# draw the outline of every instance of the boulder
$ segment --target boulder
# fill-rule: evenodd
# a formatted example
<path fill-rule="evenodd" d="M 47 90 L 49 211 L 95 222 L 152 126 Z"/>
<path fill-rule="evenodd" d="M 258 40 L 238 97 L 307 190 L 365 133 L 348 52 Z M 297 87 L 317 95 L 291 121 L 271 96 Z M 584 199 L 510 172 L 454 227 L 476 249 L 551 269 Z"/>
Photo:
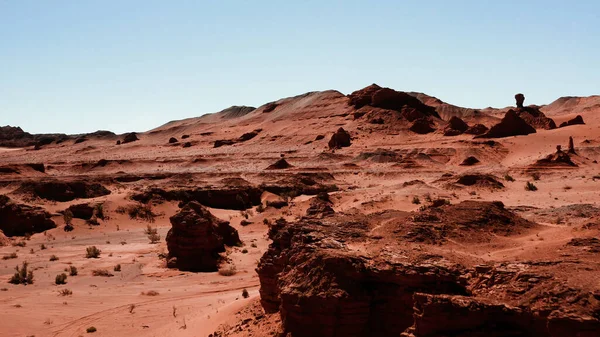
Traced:
<path fill-rule="evenodd" d="M 175 215 L 170 218 L 172 226 L 167 235 L 166 239 L 168 251 L 168 267 L 187 271 L 204 272 L 216 271 L 222 259 L 220 253 L 225 252 L 225 246 L 237 246 L 241 244 L 237 230 L 230 226 L 228 221 L 221 220 L 212 215 L 208 209 L 196 202 L 189 202 Z"/>
<path fill-rule="evenodd" d="M 139 139 L 137 136 L 137 134 L 132 132 L 125 135 L 122 142 L 120 143 L 124 144 L 132 142 L 139 140 Z"/>
<path fill-rule="evenodd" d="M 574 125 L 581 125 L 585 124 L 583 119 L 581 115 L 577 115 L 576 117 L 568 121 L 561 123 L 560 126 L 561 127 L 569 126 Z"/>
<path fill-rule="evenodd" d="M 82 220 L 87 220 L 91 219 L 94 213 L 94 207 L 93 207 L 88 204 L 74 204 L 76 205 L 72 205 L 67 209 L 73 214 L 73 218 L 84 219 Z"/>
<path fill-rule="evenodd" d="M 473 156 L 470 156 L 463 160 L 463 162 L 459 165 L 464 166 L 471 166 L 476 164 L 480 162 L 477 158 Z"/>
<path fill-rule="evenodd" d="M 448 128 L 464 132 L 469 128 L 468 124 L 466 123 L 461 119 L 459 117 L 453 116 L 448 122 Z"/>
<path fill-rule="evenodd" d="M 433 128 L 433 123 L 427 118 L 420 118 L 415 120 L 409 129 L 411 131 L 418 134 L 427 134 L 435 131 L 435 128 Z"/>
<path fill-rule="evenodd" d="M 344 147 L 349 147 L 351 144 L 351 137 L 349 133 L 345 130 L 343 128 L 339 128 L 332 136 L 328 144 L 329 148 L 332 149 L 338 149 Z"/>
<path fill-rule="evenodd" d="M 283 158 L 281 158 L 272 164 L 267 167 L 266 170 L 272 170 L 285 169 L 293 167 L 294 166 L 290 164 Z"/>
<path fill-rule="evenodd" d="M 175 137 L 171 137 L 168 142 L 170 144 L 177 143 L 178 141 Z"/>
<path fill-rule="evenodd" d="M 7 237 L 16 236 L 21 236 L 35 233 L 39 233 L 49 229 L 55 228 L 56 224 L 51 219 L 51 215 L 40 207 L 35 207 L 22 204 L 17 204 L 11 201 L 10 198 L 4 195 L 0 195 L 0 229 Z"/>
<path fill-rule="evenodd" d="M 514 136 L 531 134 L 536 132 L 535 128 L 528 124 L 527 122 L 517 115 L 517 112 L 513 110 L 509 110 L 504 117 L 499 123 L 495 125 L 484 134 L 476 136 L 475 138 L 501 138 Z"/>

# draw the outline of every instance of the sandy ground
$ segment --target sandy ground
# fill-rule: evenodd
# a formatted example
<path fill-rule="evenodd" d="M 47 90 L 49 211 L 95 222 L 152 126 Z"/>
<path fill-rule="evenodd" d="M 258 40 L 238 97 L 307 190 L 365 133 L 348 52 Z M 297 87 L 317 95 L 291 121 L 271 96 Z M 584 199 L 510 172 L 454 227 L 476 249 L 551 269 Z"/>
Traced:
<path fill-rule="evenodd" d="M 84 202 L 104 202 L 109 218 L 97 226 L 88 226 L 81 220 L 74 220 L 75 230 L 67 233 L 62 230 L 63 220 L 58 214 L 53 218 L 60 227 L 23 239 L 13 238 L 12 243 L 24 242 L 24 246 L 0 246 L 0 257 L 16 252 L 17 258 L 0 260 L 0 336 L 84 336 L 88 327 L 96 327 L 95 336 L 207 336 L 223 324 L 234 324 L 242 311 L 257 301 L 259 282 L 255 270 L 257 263 L 269 244 L 263 219 L 275 219 L 282 216 L 292 219 L 303 214 L 308 206 L 309 196 L 299 196 L 283 210 L 269 209 L 264 213 L 250 212 L 250 226 L 239 226 L 243 215 L 238 211 L 211 209 L 214 215 L 229 221 L 239 231 L 244 247 L 228 248 L 226 255 L 238 269 L 234 276 L 223 276 L 216 273 L 189 273 L 166 268 L 159 254 L 166 252 L 165 236 L 170 227 L 169 218 L 178 211 L 177 202 L 155 205 L 156 221 L 150 225 L 157 228 L 162 239 L 159 244 L 151 244 L 143 231 L 149 223 L 131 219 L 115 212 L 118 207 L 130 204 L 129 194 L 147 187 L 204 186 L 226 177 L 240 177 L 256 184 L 290 174 L 305 172 L 329 172 L 342 191 L 331 194 L 336 211 L 373 213 L 386 209 L 412 211 L 421 207 L 413 203 L 413 198 L 444 197 L 456 202 L 463 200 L 500 200 L 509 207 L 532 207 L 519 213 L 541 224 L 537 232 L 498 240 L 494 245 L 443 246 L 468 258 L 475 257 L 492 261 L 525 259 L 562 246 L 575 236 L 582 235 L 581 220 L 565 215 L 563 221 L 539 220 L 536 213 L 571 204 L 591 204 L 600 207 L 600 166 L 593 160 L 600 160 L 600 115 L 594 110 L 583 113 L 586 124 L 498 140 L 501 145 L 495 147 L 473 143 L 470 136 L 444 137 L 440 134 L 420 135 L 379 128 L 369 131 L 343 114 L 347 108 L 340 97 L 324 94 L 317 97 L 299 98 L 270 114 L 255 113 L 233 120 L 221 120 L 215 116 L 172 123 L 140 136 L 140 141 L 116 147 L 113 140 L 92 140 L 79 144 L 52 145 L 36 152 L 31 149 L 0 149 L 0 165 L 45 163 L 46 173 L 25 171 L 17 175 L 0 175 L 0 193 L 9 194 L 14 200 L 40 206 L 54 214 L 82 201 L 54 202 L 27 198 L 14 192 L 22 181 L 44 179 L 110 179 L 123 174 L 139 175 L 168 174 L 166 179 L 109 184 L 112 194 Z M 506 187 L 500 190 L 471 187 L 452 189 L 440 178 L 444 172 L 458 175 L 472 172 L 494 174 Z M 535 161 L 553 152 L 559 143 L 566 147 L 569 136 L 573 136 L 578 150 L 577 168 L 531 168 Z M 427 154 L 416 158 L 418 168 L 355 159 L 360 153 L 378 148 L 396 150 L 404 156 Z M 331 134 L 342 125 L 353 134 L 353 146 L 330 153 L 325 145 Z M 6 283 L 16 267 L 25 261 L 34 269 L 35 284 L 25 286 Z M 213 149 L 213 140 L 234 138 L 257 128 L 263 128 L 255 140 Z M 283 154 L 295 168 L 279 172 L 265 172 L 265 168 Z M 66 285 L 54 285 L 54 278 L 70 266 L 77 266 L 78 276 L 68 276 Z M 190 148 L 166 144 L 169 137 L 179 137 L 188 133 L 193 144 Z M 85 259 L 85 249 L 94 245 L 103 251 L 99 259 Z M 482 163 L 468 167 L 458 165 L 468 155 L 475 155 Z M 86 163 L 96 163 L 99 159 L 120 160 L 99 168 L 82 167 Z M 114 277 L 92 276 L 94 269 L 107 269 Z M 525 191 L 524 186 L 527 181 L 535 182 L 538 192 Z M 407 181 L 421 180 L 423 184 L 404 186 Z M 70 289 L 73 295 L 61 296 L 59 291 Z M 540 172 L 540 180 L 533 181 L 532 172 Z M 562 113 L 556 122 L 573 117 Z M 507 173 L 517 181 L 510 182 L 503 179 Z M 249 298 L 242 298 L 243 289 L 249 290 Z M 315 141 L 316 135 L 326 135 L 325 140 Z M 144 295 L 150 291 L 159 292 L 156 296 Z M 112 271 L 120 263 L 121 272 Z"/>

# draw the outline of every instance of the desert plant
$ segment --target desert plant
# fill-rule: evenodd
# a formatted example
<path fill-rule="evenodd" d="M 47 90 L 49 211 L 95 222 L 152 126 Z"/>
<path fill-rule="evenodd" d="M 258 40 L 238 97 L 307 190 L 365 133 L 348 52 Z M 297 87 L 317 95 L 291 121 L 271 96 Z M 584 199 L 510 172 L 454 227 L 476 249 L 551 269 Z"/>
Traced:
<path fill-rule="evenodd" d="M 86 219 L 86 224 L 92 226 L 99 226 L 100 224 L 97 219 L 96 217 L 93 217 L 91 218 L 87 220 Z"/>
<path fill-rule="evenodd" d="M 525 186 L 525 190 L 528 191 L 537 191 L 538 189 L 533 183 L 529 182 L 527 182 Z"/>
<path fill-rule="evenodd" d="M 94 246 L 91 246 L 86 248 L 86 258 L 99 258 L 100 254 L 101 254 L 101 250 Z"/>
<path fill-rule="evenodd" d="M 248 252 L 248 251 L 245 247 L 242 251 L 243 254 L 247 254 Z"/>
<path fill-rule="evenodd" d="M 414 204 L 418 204 L 417 205 L 421 203 L 420 198 L 418 196 L 414 196 L 412 200 L 413 205 Z"/>
<path fill-rule="evenodd" d="M 14 259 L 18 257 L 17 253 L 15 252 L 12 253 L 7 255 L 5 255 L 1 258 L 4 260 Z"/>
<path fill-rule="evenodd" d="M 144 234 L 146 234 L 151 243 L 154 244 L 160 241 L 161 238 L 159 234 L 158 233 L 157 228 L 153 228 L 149 225 L 146 226 L 148 227 L 144 230 Z"/>
<path fill-rule="evenodd" d="M 96 204 L 94 208 L 94 213 L 96 217 L 102 220 L 106 219 L 105 218 L 104 210 L 104 206 L 103 203 L 98 203 L 100 204 Z"/>
<path fill-rule="evenodd" d="M 535 181 L 539 181 L 541 177 L 539 173 L 538 172 L 534 172 L 533 174 L 532 172 L 532 176 L 531 174 L 533 180 Z"/>
<path fill-rule="evenodd" d="M 237 273 L 237 269 L 235 265 L 231 264 L 228 265 L 218 270 L 219 275 L 226 276 L 232 276 L 236 274 Z"/>
<path fill-rule="evenodd" d="M 59 293 L 60 296 L 69 296 L 73 294 L 73 292 L 69 289 L 65 289 L 67 288 L 60 290 Z"/>
<path fill-rule="evenodd" d="M 154 224 L 156 215 L 152 211 L 151 205 L 149 204 L 138 204 L 130 206 L 127 210 L 128 216 L 129 214 L 130 219 L 141 219 Z"/>
<path fill-rule="evenodd" d="M 24 241 L 20 241 L 18 242 L 14 242 L 12 245 L 16 247 L 24 247 L 26 246 L 26 242 Z"/>
<path fill-rule="evenodd" d="M 65 232 L 69 232 L 74 230 L 74 227 L 72 225 L 68 224 L 69 225 L 65 225 L 63 228 L 63 229 Z"/>
<path fill-rule="evenodd" d="M 252 243 L 251 246 L 251 247 L 256 248 L 257 248 L 257 247 L 256 243 Z"/>
<path fill-rule="evenodd" d="M 124 207 L 122 206 L 120 206 L 116 208 L 115 211 L 118 214 L 123 214 L 127 213 L 127 209 Z"/>
<path fill-rule="evenodd" d="M 104 269 L 96 269 L 92 271 L 92 275 L 95 276 L 110 277 L 114 276 L 113 274 L 108 272 L 108 270 Z"/>
<path fill-rule="evenodd" d="M 51 255 L 51 258 L 50 256 L 49 261 L 56 261 L 60 259 L 55 255 Z"/>
<path fill-rule="evenodd" d="M 74 276 L 78 275 L 78 271 L 76 267 L 74 266 L 69 266 L 69 274 L 70 276 Z"/>
<path fill-rule="evenodd" d="M 150 296 L 158 296 L 159 294 L 159 292 L 152 290 L 145 292 L 141 292 L 141 295 Z"/>
<path fill-rule="evenodd" d="M 65 273 L 61 273 L 61 274 L 56 275 L 55 280 L 55 284 L 59 285 L 64 284 L 66 284 L 67 275 Z"/>
<path fill-rule="evenodd" d="M 242 292 L 242 296 L 243 298 L 247 298 L 249 297 L 249 293 L 248 293 L 247 289 L 244 288 Z"/>
<path fill-rule="evenodd" d="M 118 264 L 114 266 L 113 270 L 116 272 L 120 272 L 121 270 L 121 266 L 122 265 Z"/>
<path fill-rule="evenodd" d="M 97 329 L 95 327 L 91 326 L 92 327 L 88 327 L 86 330 L 87 333 L 93 333 L 97 331 Z"/>
<path fill-rule="evenodd" d="M 504 177 L 505 180 L 510 182 L 514 182 L 515 180 L 514 178 L 507 173 Z"/>
<path fill-rule="evenodd" d="M 65 223 L 65 225 L 72 225 L 73 215 L 72 211 L 68 209 L 64 211 L 63 215 L 63 219 Z"/>
<path fill-rule="evenodd" d="M 45 250 L 46 248 L 45 244 L 41 244 L 40 247 L 41 250 Z"/>
<path fill-rule="evenodd" d="M 269 219 L 265 218 L 263 220 L 263 224 L 269 226 L 271 223 Z"/>
<path fill-rule="evenodd" d="M 15 267 L 16 271 L 12 278 L 9 281 L 9 283 L 16 284 L 22 284 L 26 285 L 29 284 L 33 284 L 33 278 L 34 280 L 33 271 L 29 270 L 28 269 L 28 263 L 23 261 L 21 269 L 17 266 Z"/>
<path fill-rule="evenodd" d="M 265 209 L 262 203 L 260 204 L 256 207 L 256 211 L 257 213 L 261 213 L 265 211 Z"/>

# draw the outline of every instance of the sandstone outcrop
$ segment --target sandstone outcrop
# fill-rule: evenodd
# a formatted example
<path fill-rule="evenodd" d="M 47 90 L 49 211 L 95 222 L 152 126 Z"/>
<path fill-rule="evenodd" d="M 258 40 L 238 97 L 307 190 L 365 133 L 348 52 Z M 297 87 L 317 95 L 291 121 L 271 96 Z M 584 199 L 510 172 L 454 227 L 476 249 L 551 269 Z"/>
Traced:
<path fill-rule="evenodd" d="M 78 199 L 94 198 L 110 194 L 110 190 L 98 183 L 90 183 L 82 181 L 30 181 L 22 184 L 16 192 L 26 193 L 43 199 L 63 202 Z"/>
<path fill-rule="evenodd" d="M 531 134 L 536 132 L 535 128 L 530 125 L 524 120 L 516 114 L 518 113 L 513 110 L 509 110 L 504 117 L 499 123 L 495 125 L 485 133 L 474 138 L 499 138 Z"/>
<path fill-rule="evenodd" d="M 565 122 L 561 123 L 559 127 L 563 127 L 575 125 L 581 125 L 585 124 L 583 119 L 581 115 L 577 115 L 576 117 L 572 119 Z"/>
<path fill-rule="evenodd" d="M 51 219 L 51 215 L 39 207 L 35 207 L 22 204 L 18 204 L 11 201 L 10 198 L 4 195 L 0 195 L 0 230 L 7 236 L 21 236 L 29 234 L 39 233 L 49 229 L 55 228 L 56 224 Z"/>
<path fill-rule="evenodd" d="M 167 235 L 166 240 L 169 253 L 167 263 L 169 268 L 175 268 L 186 271 L 203 272 L 216 271 L 222 258 L 219 254 L 225 251 L 225 246 L 236 246 L 241 244 L 237 231 L 229 225 L 228 221 L 220 220 L 213 215 L 203 206 L 196 202 L 189 202 L 178 213 L 170 218 L 172 226 Z"/>

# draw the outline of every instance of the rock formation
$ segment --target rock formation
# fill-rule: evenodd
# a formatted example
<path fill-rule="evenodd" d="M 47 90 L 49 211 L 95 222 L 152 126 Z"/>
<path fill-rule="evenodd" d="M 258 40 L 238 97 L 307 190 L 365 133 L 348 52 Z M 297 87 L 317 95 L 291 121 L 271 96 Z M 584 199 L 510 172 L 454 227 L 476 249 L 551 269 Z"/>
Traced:
<path fill-rule="evenodd" d="M 351 144 L 351 137 L 349 133 L 347 131 L 340 127 L 332 136 L 328 143 L 329 148 L 332 149 L 338 149 L 344 147 L 349 147 Z"/>
<path fill-rule="evenodd" d="M 474 137 L 477 138 L 499 138 L 536 133 L 536 130 L 524 120 L 518 116 L 514 110 L 509 110 L 504 117 L 499 123 L 495 125 L 489 130 L 484 134 Z"/>
<path fill-rule="evenodd" d="M 229 225 L 228 221 L 221 220 L 212 215 L 205 207 L 196 202 L 189 202 L 178 213 L 170 218 L 172 226 L 167 235 L 166 239 L 168 250 L 168 267 L 182 270 L 199 272 L 216 271 L 221 260 L 220 253 L 225 252 L 225 246 L 236 246 L 241 244 L 237 231 Z"/>
<path fill-rule="evenodd" d="M 577 115 L 576 117 L 568 121 L 561 123 L 560 126 L 561 128 L 566 126 L 577 125 L 581 125 L 585 124 L 583 119 L 581 115 Z"/>
<path fill-rule="evenodd" d="M 97 183 L 90 183 L 82 181 L 30 181 L 22 184 L 17 192 L 29 194 L 43 199 L 63 202 L 81 198 L 83 199 L 90 198 L 94 198 L 110 194 L 110 190 Z"/>
<path fill-rule="evenodd" d="M 517 108 L 522 108 L 524 107 L 523 103 L 524 105 L 525 96 L 523 94 L 519 93 L 515 95 L 516 104 Z"/>
<path fill-rule="evenodd" d="M 178 141 L 175 137 L 171 137 L 168 142 L 170 144 L 177 143 Z"/>
<path fill-rule="evenodd" d="M 313 198 L 309 207 L 306 212 L 306 216 L 317 216 L 322 217 L 334 214 L 334 211 L 332 207 L 333 204 L 330 199 L 328 194 L 326 192 L 322 192 Z"/>
<path fill-rule="evenodd" d="M 433 124 L 428 118 L 418 118 L 420 119 L 416 119 L 410 127 L 409 130 L 415 133 L 420 134 L 425 134 L 430 133 L 435 131 L 435 127 L 434 129 Z"/>
<path fill-rule="evenodd" d="M 576 167 L 579 166 L 573 162 L 570 157 L 569 154 L 562 151 L 560 146 L 561 145 L 557 146 L 557 151 L 553 154 L 551 154 L 542 159 L 536 161 L 536 163 L 532 166 L 537 167 L 559 166 Z"/>
<path fill-rule="evenodd" d="M 268 170 L 272 170 L 285 169 L 293 167 L 293 165 L 289 164 L 284 158 L 280 158 L 274 163 L 270 165 L 265 169 Z"/>
<path fill-rule="evenodd" d="M 474 135 L 481 135 L 485 133 L 489 130 L 489 128 L 482 124 L 475 124 L 467 129 L 464 133 Z"/>
<path fill-rule="evenodd" d="M 518 116 L 525 120 L 528 124 L 537 129 L 543 129 L 548 130 L 555 129 L 556 125 L 554 121 L 550 118 L 546 117 L 544 113 L 539 110 L 539 108 L 532 106 L 528 107 L 525 107 L 517 109 Z"/>
<path fill-rule="evenodd" d="M 88 204 L 77 204 L 69 206 L 68 210 L 72 213 L 74 218 L 83 219 L 83 220 L 87 220 L 91 219 L 94 213 L 94 207 L 93 207 Z"/>
<path fill-rule="evenodd" d="M 459 165 L 464 166 L 471 166 L 476 164 L 480 162 L 477 158 L 473 156 L 468 156 L 470 157 L 465 158 L 461 164 Z"/>
<path fill-rule="evenodd" d="M 56 224 L 51 220 L 51 216 L 49 213 L 38 207 L 34 207 L 22 204 L 17 204 L 11 201 L 10 198 L 4 195 L 0 195 L 0 230 L 7 236 L 21 236 L 29 234 L 39 233 L 49 229 L 55 228 Z"/>
<path fill-rule="evenodd" d="M 568 153 L 571 154 L 576 154 L 576 150 L 575 152 L 573 137 L 571 135 L 569 138 Z"/>
<path fill-rule="evenodd" d="M 132 142 L 139 140 L 136 133 L 132 132 L 125 135 L 122 141 L 122 144 L 124 144 Z"/>

